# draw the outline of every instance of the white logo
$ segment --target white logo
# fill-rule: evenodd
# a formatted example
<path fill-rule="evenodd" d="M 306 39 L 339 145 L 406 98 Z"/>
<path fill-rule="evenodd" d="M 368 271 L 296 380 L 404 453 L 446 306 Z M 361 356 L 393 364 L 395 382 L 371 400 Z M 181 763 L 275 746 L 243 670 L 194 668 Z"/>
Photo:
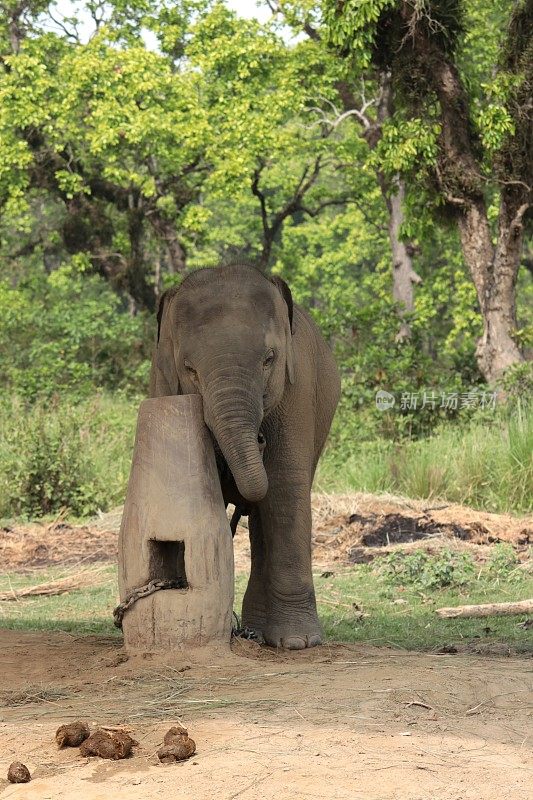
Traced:
<path fill-rule="evenodd" d="M 375 398 L 376 407 L 380 410 L 387 410 L 391 408 L 395 405 L 395 399 L 394 395 L 384 390 L 377 390 Z"/>

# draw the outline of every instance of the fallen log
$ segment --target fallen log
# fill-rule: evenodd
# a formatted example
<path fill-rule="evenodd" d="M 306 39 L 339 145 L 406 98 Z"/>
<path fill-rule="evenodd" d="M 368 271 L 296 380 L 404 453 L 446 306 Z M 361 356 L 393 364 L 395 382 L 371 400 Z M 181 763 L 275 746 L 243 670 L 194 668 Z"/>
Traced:
<path fill-rule="evenodd" d="M 97 567 L 79 572 L 62 578 L 18 589 L 13 589 L 4 592 L 0 592 L 0 602 L 11 601 L 16 601 L 23 598 L 41 596 L 52 596 L 59 595 L 92 587 L 102 582 L 105 578 L 101 567 Z"/>
<path fill-rule="evenodd" d="M 437 615 L 444 618 L 472 617 L 500 616 L 533 613 L 533 599 L 528 599 L 523 601 L 494 603 L 475 605 L 465 605 L 461 606 L 440 608 L 436 610 Z"/>

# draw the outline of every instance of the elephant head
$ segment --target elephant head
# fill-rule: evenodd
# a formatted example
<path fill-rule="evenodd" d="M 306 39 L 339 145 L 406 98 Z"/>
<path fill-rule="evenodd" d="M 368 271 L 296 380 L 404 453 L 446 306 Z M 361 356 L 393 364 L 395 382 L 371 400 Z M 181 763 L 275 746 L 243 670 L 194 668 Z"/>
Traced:
<path fill-rule="evenodd" d="M 256 502 L 266 496 L 268 481 L 262 458 L 260 428 L 262 421 L 281 401 L 288 382 L 294 383 L 294 362 L 292 338 L 292 298 L 288 286 L 278 277 L 268 278 L 251 266 L 231 265 L 214 269 L 203 269 L 191 273 L 177 289 L 173 289 L 163 295 L 158 312 L 158 340 L 152 368 L 151 396 L 197 393 L 202 394 L 205 420 L 228 464 L 240 493 L 248 502 Z"/>

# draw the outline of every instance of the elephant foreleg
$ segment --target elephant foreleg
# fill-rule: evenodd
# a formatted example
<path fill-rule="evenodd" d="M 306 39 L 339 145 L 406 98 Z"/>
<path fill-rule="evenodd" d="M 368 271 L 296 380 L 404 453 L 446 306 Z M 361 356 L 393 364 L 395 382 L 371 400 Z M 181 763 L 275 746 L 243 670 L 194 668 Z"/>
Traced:
<path fill-rule="evenodd" d="M 311 549 L 311 517 L 310 486 L 308 478 L 300 473 L 295 475 L 285 474 L 276 479 L 271 479 L 267 496 L 260 504 L 260 511 L 265 550 L 266 625 L 263 630 L 264 639 L 269 645 L 291 649 L 302 649 L 320 644 L 322 640 L 321 630 L 317 614 L 312 572 Z"/>

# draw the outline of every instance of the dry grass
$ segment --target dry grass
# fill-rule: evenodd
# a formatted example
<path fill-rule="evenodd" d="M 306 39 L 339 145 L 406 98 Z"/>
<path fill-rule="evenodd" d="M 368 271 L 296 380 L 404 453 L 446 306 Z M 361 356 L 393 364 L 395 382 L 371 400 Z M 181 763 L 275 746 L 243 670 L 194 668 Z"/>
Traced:
<path fill-rule="evenodd" d="M 267 674 L 249 674 L 218 679 L 216 675 L 200 678 L 184 675 L 177 669 L 166 666 L 154 667 L 131 678 L 122 678 L 115 675 L 102 681 L 97 692 L 78 691 L 74 693 L 59 689 L 30 686 L 20 691 L 3 693 L 0 703 L 11 708 L 10 719 L 20 721 L 30 719 L 60 715 L 65 720 L 88 718 L 95 719 L 119 720 L 126 719 L 132 724 L 141 720 L 178 719 L 184 712 L 202 708 L 211 710 L 230 707 L 243 709 L 252 705 L 259 705 L 263 708 L 273 708 L 283 701 L 265 696 L 247 697 L 250 686 L 266 681 Z M 245 696 L 239 696 L 239 686 Z"/>
<path fill-rule="evenodd" d="M 313 528 L 318 530 L 323 527 L 331 517 L 338 515 L 348 517 L 352 514 L 366 514 L 373 513 L 377 515 L 407 511 L 424 514 L 437 512 L 439 518 L 455 521 L 459 524 L 481 523 L 495 536 L 505 539 L 527 527 L 533 529 L 533 514 L 518 516 L 506 513 L 494 513 L 475 510 L 466 506 L 443 500 L 418 500 L 391 493 L 376 494 L 362 492 L 342 493 L 312 493 Z"/>
<path fill-rule="evenodd" d="M 17 708 L 30 705 L 51 704 L 57 707 L 59 705 L 58 701 L 63 700 L 69 697 L 70 693 L 64 689 L 55 687 L 35 686 L 31 685 L 20 691 L 4 692 L 1 695 L 1 704 L 10 708 Z"/>

